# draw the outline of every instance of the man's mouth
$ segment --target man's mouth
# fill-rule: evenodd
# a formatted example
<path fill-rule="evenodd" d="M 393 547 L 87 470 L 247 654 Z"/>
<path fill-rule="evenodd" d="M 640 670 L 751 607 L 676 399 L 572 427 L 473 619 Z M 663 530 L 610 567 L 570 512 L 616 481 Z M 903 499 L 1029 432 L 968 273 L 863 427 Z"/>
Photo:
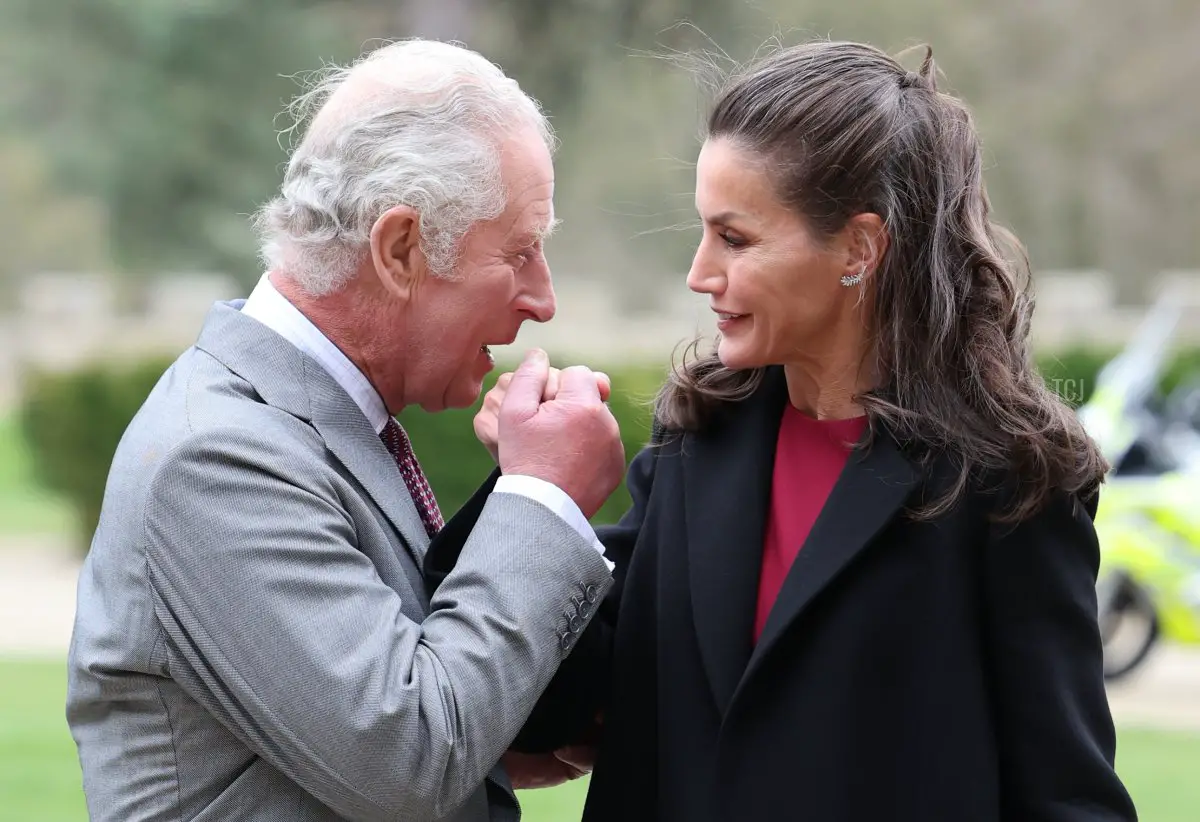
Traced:
<path fill-rule="evenodd" d="M 494 367 L 496 363 L 495 357 L 491 349 L 491 344 L 486 344 L 486 343 L 480 346 L 480 352 L 485 356 L 490 368 Z"/>
<path fill-rule="evenodd" d="M 480 347 L 480 351 L 491 356 L 492 354 L 490 345 L 507 346 L 512 345 L 516 340 L 517 336 L 517 332 L 513 332 L 508 338 L 499 340 L 495 342 L 482 344 Z"/>

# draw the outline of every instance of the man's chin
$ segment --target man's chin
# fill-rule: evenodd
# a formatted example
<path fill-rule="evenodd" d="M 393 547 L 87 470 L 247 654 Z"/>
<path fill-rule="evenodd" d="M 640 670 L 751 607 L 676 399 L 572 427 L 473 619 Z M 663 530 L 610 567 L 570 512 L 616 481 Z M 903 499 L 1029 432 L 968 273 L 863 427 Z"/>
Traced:
<path fill-rule="evenodd" d="M 465 409 L 470 408 L 478 402 L 483 390 L 483 381 L 479 379 L 473 379 L 454 384 L 449 387 L 443 400 L 443 409 Z"/>

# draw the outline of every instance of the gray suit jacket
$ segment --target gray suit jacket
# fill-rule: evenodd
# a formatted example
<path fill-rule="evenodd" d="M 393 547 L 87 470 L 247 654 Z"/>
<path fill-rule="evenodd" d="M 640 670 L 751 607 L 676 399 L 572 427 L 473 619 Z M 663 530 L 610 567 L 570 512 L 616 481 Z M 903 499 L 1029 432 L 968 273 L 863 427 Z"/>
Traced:
<path fill-rule="evenodd" d="M 453 570 L 430 598 L 420 570 L 428 539 L 394 462 L 360 409 L 320 366 L 266 327 L 239 313 L 240 302 L 215 305 L 197 342 L 168 370 L 129 427 L 114 457 L 99 527 L 79 580 L 78 609 L 70 651 L 67 717 L 79 751 L 89 812 L 97 822 L 188 820 L 516 820 L 520 815 L 509 781 L 497 764 L 589 619 L 613 580 L 598 552 L 564 521 L 528 497 L 492 493 Z M 436 443 L 426 443 L 426 460 L 436 459 Z"/>

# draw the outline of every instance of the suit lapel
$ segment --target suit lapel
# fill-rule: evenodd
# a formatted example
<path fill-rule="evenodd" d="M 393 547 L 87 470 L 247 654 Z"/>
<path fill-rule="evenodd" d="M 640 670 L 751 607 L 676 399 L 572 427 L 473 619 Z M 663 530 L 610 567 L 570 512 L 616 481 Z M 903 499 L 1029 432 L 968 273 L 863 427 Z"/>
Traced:
<path fill-rule="evenodd" d="M 770 500 L 775 445 L 787 393 L 781 371 L 769 370 L 763 385 L 737 409 L 737 418 L 701 435 L 688 436 L 682 445 L 689 572 L 693 616 L 702 659 L 717 706 L 724 713 L 750 658 L 765 526 Z"/>
<path fill-rule="evenodd" d="M 358 481 L 401 536 L 418 569 L 422 566 L 429 539 L 416 507 L 393 458 L 374 429 L 357 408 L 352 405 L 342 413 L 333 413 L 327 408 L 320 412 L 314 409 L 314 424 L 330 451 Z"/>
<path fill-rule="evenodd" d="M 327 371 L 281 336 L 241 312 L 245 299 L 215 305 L 206 321 L 196 347 L 205 351 L 252 385 L 265 402 L 312 424 L 323 438 L 327 447 L 366 491 L 401 536 L 419 571 L 429 538 L 393 458 L 361 410 Z M 415 591 L 425 590 L 420 575 L 410 575 Z"/>
<path fill-rule="evenodd" d="M 869 449 L 852 453 L 787 575 L 747 666 L 739 691 L 756 673 L 785 632 L 812 602 L 860 553 L 877 533 L 898 513 L 917 483 L 918 469 L 903 453 L 896 441 L 885 431 L 881 431 Z"/>

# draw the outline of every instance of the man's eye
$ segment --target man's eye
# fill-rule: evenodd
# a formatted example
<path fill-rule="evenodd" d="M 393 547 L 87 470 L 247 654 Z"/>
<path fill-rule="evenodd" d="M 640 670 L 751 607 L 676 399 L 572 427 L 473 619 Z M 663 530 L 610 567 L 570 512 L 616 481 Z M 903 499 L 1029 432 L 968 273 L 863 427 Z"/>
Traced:
<path fill-rule="evenodd" d="M 737 248 L 746 245 L 746 240 L 739 235 L 731 232 L 724 232 L 719 235 L 728 246 L 732 248 Z"/>
<path fill-rule="evenodd" d="M 540 252 L 541 246 L 540 242 L 534 245 L 529 246 L 513 254 L 512 259 L 516 267 L 521 267 L 535 259 Z"/>

